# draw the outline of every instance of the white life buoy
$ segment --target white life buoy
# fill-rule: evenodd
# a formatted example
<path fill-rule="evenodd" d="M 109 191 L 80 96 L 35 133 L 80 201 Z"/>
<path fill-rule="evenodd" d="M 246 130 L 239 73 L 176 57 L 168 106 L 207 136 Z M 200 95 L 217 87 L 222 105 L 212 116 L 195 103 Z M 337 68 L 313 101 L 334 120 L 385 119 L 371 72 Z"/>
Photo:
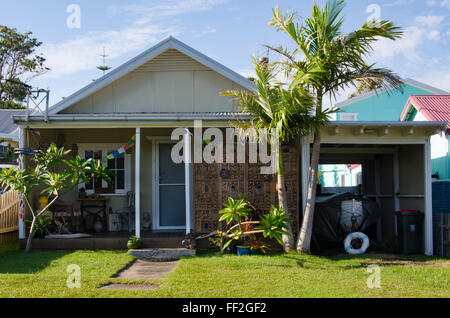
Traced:
<path fill-rule="evenodd" d="M 354 232 L 352 233 L 351 233 L 345 238 L 344 243 L 345 251 L 349 254 L 356 255 L 365 253 L 365 252 L 369 246 L 369 240 L 368 236 L 361 232 Z M 354 248 L 352 244 L 357 239 L 361 240 L 362 244 L 360 248 L 358 249 Z"/>

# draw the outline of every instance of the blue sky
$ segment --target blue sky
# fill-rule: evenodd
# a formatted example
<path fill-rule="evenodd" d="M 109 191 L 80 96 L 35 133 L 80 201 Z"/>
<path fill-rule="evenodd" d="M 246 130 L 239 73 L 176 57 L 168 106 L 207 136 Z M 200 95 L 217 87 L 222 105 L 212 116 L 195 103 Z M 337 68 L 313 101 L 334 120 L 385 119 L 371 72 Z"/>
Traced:
<path fill-rule="evenodd" d="M 38 0 L 0 0 L 3 4 L 0 13 L 0 24 L 17 28 L 20 32 L 30 31 L 43 43 L 41 49 L 52 71 L 31 81 L 34 86 L 51 89 L 51 105 L 101 76 L 101 72 L 95 68 L 101 64 L 101 54 L 104 46 L 108 55 L 107 64 L 115 68 L 170 35 L 174 36 L 189 45 L 230 68 L 246 76 L 252 74 L 251 55 L 267 55 L 264 44 L 291 46 L 287 36 L 266 25 L 272 14 L 272 8 L 278 4 L 283 12 L 288 10 L 297 12 L 299 20 L 310 15 L 311 4 L 315 1 L 305 0 L 175 0 L 158 1 L 78 0 Z M 392 20 L 405 31 L 404 38 L 395 42 L 384 40 L 377 43 L 375 52 L 370 59 L 381 66 L 389 67 L 403 77 L 410 77 L 450 92 L 450 0 L 347 0 L 347 6 L 344 12 L 346 19 L 344 26 L 346 32 L 358 27 L 372 14 L 379 14 L 382 19 Z M 72 3 L 80 7 L 80 28 L 69 28 L 66 23 L 69 16 L 67 9 Z M 275 55 L 271 53 L 270 58 L 275 59 Z M 339 99 L 345 98 L 347 91 Z"/>

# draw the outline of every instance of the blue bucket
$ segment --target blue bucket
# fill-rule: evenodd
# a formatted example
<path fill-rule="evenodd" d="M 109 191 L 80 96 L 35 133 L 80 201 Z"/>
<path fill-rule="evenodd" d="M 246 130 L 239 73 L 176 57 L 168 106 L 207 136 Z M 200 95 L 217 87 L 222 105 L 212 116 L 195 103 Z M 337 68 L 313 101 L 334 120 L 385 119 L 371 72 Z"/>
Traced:
<path fill-rule="evenodd" d="M 250 247 L 238 246 L 236 248 L 238 256 L 239 255 L 248 255 L 250 252 Z"/>

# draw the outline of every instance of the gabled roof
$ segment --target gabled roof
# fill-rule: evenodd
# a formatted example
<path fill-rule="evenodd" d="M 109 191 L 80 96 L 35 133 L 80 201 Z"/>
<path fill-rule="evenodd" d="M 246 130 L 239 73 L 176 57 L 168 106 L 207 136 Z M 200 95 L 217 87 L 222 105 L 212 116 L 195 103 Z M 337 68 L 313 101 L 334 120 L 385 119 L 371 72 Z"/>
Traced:
<path fill-rule="evenodd" d="M 49 110 L 49 114 L 56 114 L 61 111 L 80 101 L 84 98 L 100 90 L 106 86 L 142 65 L 169 49 L 175 49 L 209 68 L 250 91 L 255 89 L 253 82 L 203 54 L 182 42 L 170 36 L 170 37 L 160 42 L 151 48 L 113 70 L 97 80 L 88 85 L 54 105 Z"/>
<path fill-rule="evenodd" d="M 403 83 L 408 85 L 425 90 L 433 94 L 444 95 L 449 93 L 421 82 L 408 78 L 406 79 L 402 79 Z M 388 91 L 390 89 L 383 89 L 381 90 L 373 91 L 363 94 L 357 96 L 352 98 L 336 104 L 335 107 L 339 108 L 344 107 L 365 99 L 384 92 Z"/>
<path fill-rule="evenodd" d="M 443 121 L 447 122 L 446 131 L 447 134 L 450 133 L 450 95 L 411 95 L 408 100 L 406 104 L 400 117 L 400 120 L 403 121 L 408 120 L 408 116 L 414 108 L 423 115 L 427 120 L 432 121 Z"/>

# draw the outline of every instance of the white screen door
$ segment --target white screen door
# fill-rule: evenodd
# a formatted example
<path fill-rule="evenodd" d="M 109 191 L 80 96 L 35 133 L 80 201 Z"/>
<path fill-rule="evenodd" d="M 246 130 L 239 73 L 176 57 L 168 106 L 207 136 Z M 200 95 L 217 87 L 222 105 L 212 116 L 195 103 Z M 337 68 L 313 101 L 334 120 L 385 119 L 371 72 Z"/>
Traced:
<path fill-rule="evenodd" d="M 156 182 L 158 207 L 158 229 L 184 229 L 186 225 L 185 180 L 185 167 L 183 163 L 177 164 L 174 163 L 171 158 L 171 153 L 174 143 L 162 142 L 157 142 L 157 153 L 158 163 L 156 168 L 157 172 Z"/>

